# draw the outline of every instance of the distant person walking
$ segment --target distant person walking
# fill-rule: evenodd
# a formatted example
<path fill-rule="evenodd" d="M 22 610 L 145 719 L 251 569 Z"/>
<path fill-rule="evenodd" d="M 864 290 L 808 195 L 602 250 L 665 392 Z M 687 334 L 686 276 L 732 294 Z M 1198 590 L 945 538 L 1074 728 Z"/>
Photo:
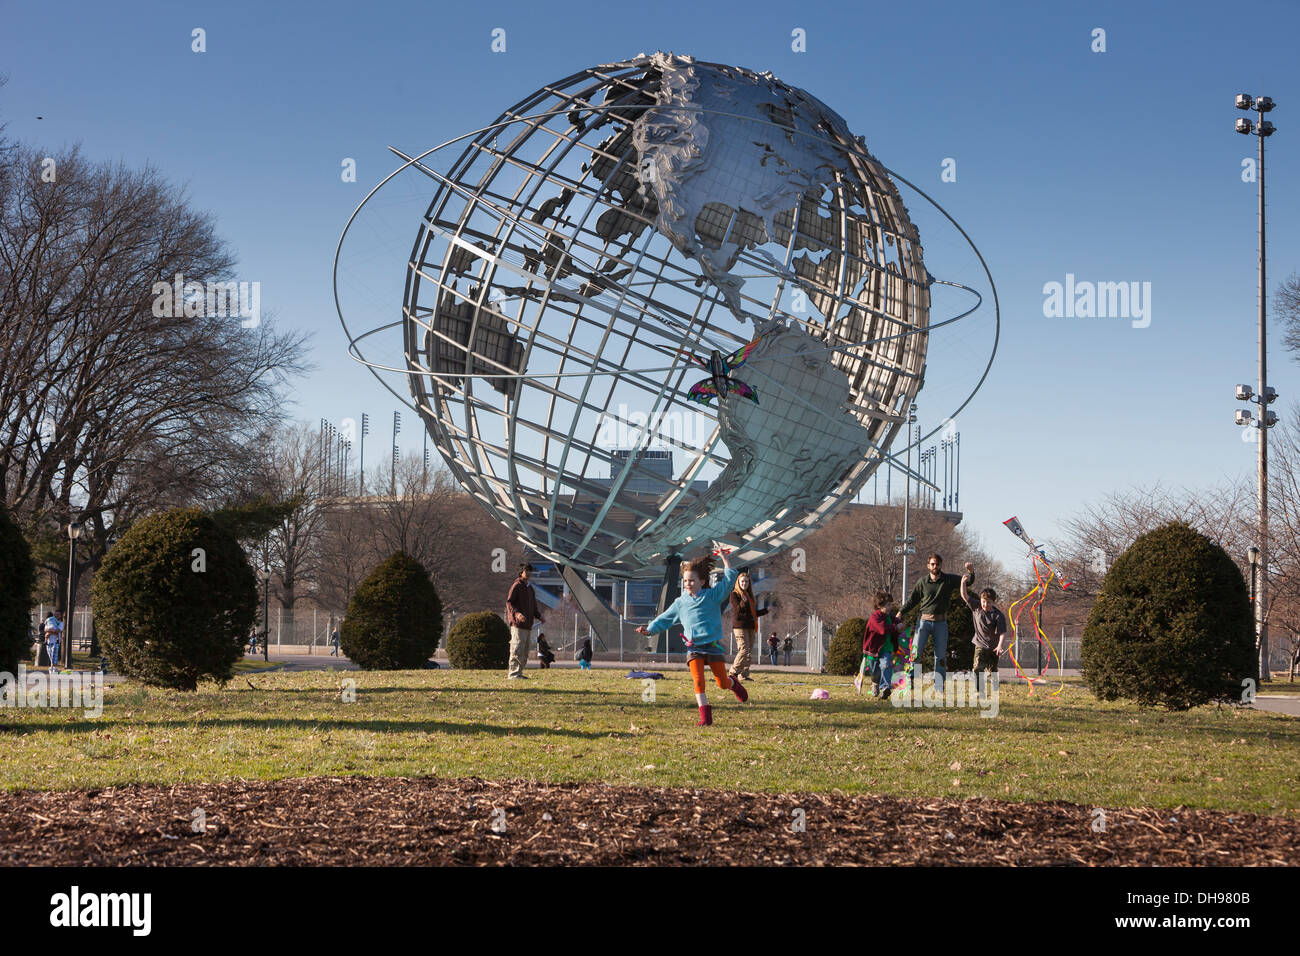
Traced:
<path fill-rule="evenodd" d="M 933 552 L 927 559 L 928 574 L 919 579 L 907 601 L 899 611 L 899 616 L 904 617 L 914 607 L 919 608 L 920 618 L 914 635 L 910 656 L 913 666 L 918 666 L 928 641 L 933 634 L 935 668 L 934 677 L 934 692 L 941 695 L 946 674 L 946 660 L 948 637 L 947 616 L 953 592 L 960 587 L 962 578 L 957 575 L 942 572 L 942 556 Z M 970 583 L 974 581 L 974 566 L 968 561 L 965 566 Z"/>
<path fill-rule="evenodd" d="M 50 674 L 56 673 L 61 662 L 60 657 L 62 636 L 64 627 L 57 611 L 53 611 L 48 615 L 44 625 L 44 631 L 46 647 L 50 663 Z"/>
<path fill-rule="evenodd" d="M 784 662 L 785 666 L 791 666 L 794 646 L 794 641 L 792 635 L 787 633 L 782 645 L 782 649 L 784 654 Z"/>
<path fill-rule="evenodd" d="M 593 650 L 591 638 L 583 639 L 582 647 L 578 655 L 578 660 L 580 668 L 585 670 L 590 669 L 593 656 Z"/>
<path fill-rule="evenodd" d="M 332 631 L 330 640 L 332 647 L 331 656 L 339 656 L 340 642 L 340 636 L 338 628 L 336 626 Z"/>
<path fill-rule="evenodd" d="M 527 679 L 523 672 L 530 652 L 532 629 L 536 624 L 544 622 L 536 597 L 535 591 L 529 580 L 534 568 L 530 563 L 519 564 L 518 576 L 512 584 L 506 600 L 507 618 L 511 634 L 508 671 L 508 679 Z"/>
<path fill-rule="evenodd" d="M 729 598 L 732 614 L 732 635 L 737 647 L 735 658 L 728 672 L 732 676 L 739 676 L 744 680 L 750 680 L 751 655 L 757 634 L 757 619 L 767 614 L 768 608 L 757 608 L 749 572 L 740 572 L 735 587 L 730 593 Z"/>
<path fill-rule="evenodd" d="M 254 655 L 257 653 L 258 641 L 258 635 L 256 630 L 254 627 L 249 640 L 249 653 Z"/>
<path fill-rule="evenodd" d="M 772 666 L 777 666 L 778 662 L 778 658 L 779 640 L 775 634 L 771 634 L 767 640 L 769 651 L 770 662 Z"/>

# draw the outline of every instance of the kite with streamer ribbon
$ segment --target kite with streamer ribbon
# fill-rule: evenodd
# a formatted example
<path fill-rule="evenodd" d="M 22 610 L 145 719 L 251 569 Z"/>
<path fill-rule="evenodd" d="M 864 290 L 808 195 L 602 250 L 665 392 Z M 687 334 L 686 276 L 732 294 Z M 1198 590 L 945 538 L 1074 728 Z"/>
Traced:
<path fill-rule="evenodd" d="M 1030 608 L 1030 620 L 1033 624 L 1035 639 L 1047 650 L 1049 670 L 1052 660 L 1056 661 L 1060 686 L 1050 696 L 1057 697 L 1064 689 L 1063 668 L 1060 656 L 1041 627 L 1041 609 L 1047 595 L 1048 588 L 1053 580 L 1057 581 L 1062 590 L 1068 590 L 1073 584 L 1061 577 L 1047 557 L 1043 548 L 1039 547 L 1023 528 L 1016 516 L 1003 522 L 1009 530 L 1029 546 L 1036 582 L 1035 587 L 1022 597 L 1008 606 L 1007 617 L 1011 625 L 1013 637 L 1008 652 L 1016 671 L 1016 676 L 1025 679 L 1032 697 L 1035 683 L 1046 683 L 1045 678 L 1029 676 L 1021 666 L 1016 656 L 1020 631 L 1020 617 L 1026 608 Z"/>

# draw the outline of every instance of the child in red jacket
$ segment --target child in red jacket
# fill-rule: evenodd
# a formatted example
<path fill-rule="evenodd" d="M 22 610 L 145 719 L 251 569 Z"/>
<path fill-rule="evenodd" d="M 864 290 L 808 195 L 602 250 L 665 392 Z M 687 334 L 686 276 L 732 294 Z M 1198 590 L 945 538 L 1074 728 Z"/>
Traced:
<path fill-rule="evenodd" d="M 874 598 L 874 610 L 867 623 L 863 644 L 864 662 L 870 670 L 872 681 L 872 696 L 887 700 L 891 694 L 893 657 L 904 629 L 896 616 L 897 608 L 893 598 L 888 592 L 877 591 Z"/>

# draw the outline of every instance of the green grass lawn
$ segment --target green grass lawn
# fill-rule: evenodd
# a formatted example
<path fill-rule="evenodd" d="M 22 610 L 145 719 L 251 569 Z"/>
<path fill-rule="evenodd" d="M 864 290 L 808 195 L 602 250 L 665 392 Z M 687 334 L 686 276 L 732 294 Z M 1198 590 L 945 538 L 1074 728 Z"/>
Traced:
<path fill-rule="evenodd" d="M 711 686 L 716 726 L 698 729 L 689 676 L 677 670 L 655 684 L 655 702 L 642 701 L 643 685 L 614 671 L 530 670 L 530 681 L 507 683 L 502 673 L 454 671 L 270 673 L 238 676 L 223 689 L 206 684 L 195 694 L 159 691 L 126 682 L 106 689 L 103 717 L 89 720 L 80 710 L 0 709 L 4 788 L 62 789 L 139 782 L 170 783 L 328 775 L 427 775 L 735 788 L 772 791 L 811 790 L 1073 802 L 1109 806 L 1189 806 L 1273 813 L 1300 811 L 1300 717 L 1209 706 L 1180 715 L 1100 702 L 1075 684 L 1051 698 L 1055 684 L 1038 688 L 1031 699 L 1022 686 L 1003 683 L 997 718 L 983 718 L 978 709 L 906 709 L 855 695 L 846 678 L 770 674 L 752 682 L 749 706 Z M 340 683 L 355 679 L 356 702 L 341 700 Z M 808 700 L 814 685 L 828 688 L 831 700 Z"/>
<path fill-rule="evenodd" d="M 1300 681 L 1290 683 L 1285 677 L 1275 678 L 1270 682 L 1258 685 L 1257 694 L 1272 695 L 1300 696 Z"/>

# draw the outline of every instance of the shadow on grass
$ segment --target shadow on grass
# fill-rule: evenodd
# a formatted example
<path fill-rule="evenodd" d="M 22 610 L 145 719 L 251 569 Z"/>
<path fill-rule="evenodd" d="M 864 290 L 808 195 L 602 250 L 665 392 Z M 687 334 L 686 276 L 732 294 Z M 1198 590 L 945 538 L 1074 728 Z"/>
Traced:
<path fill-rule="evenodd" d="M 405 734 L 410 733 L 461 735 L 488 734 L 501 737 L 515 736 L 536 737 L 549 735 L 591 740 L 602 739 L 635 739 L 635 734 L 607 730 L 585 731 L 532 726 L 510 726 L 481 723 L 454 724 L 449 722 L 427 721 L 358 720 L 354 721 L 319 719 L 315 720 L 280 718 L 259 719 L 253 718 L 216 719 L 194 720 L 132 720 L 127 722 L 131 728 L 182 729 L 207 728 L 245 728 L 251 731 L 298 729 L 311 732 L 346 731 L 362 731 Z M 40 731 L 73 733 L 100 731 L 115 723 L 101 721 L 79 721 L 48 725 L 40 724 L 0 729 L 22 730 L 28 733 Z"/>
<path fill-rule="evenodd" d="M 437 692 L 442 693 L 487 694 L 506 694 L 510 693 L 554 695 L 587 695 L 608 696 L 611 691 L 550 687 L 531 684 L 523 687 L 503 686 L 499 688 L 461 687 L 450 685 L 390 686 L 373 687 L 358 681 L 356 688 L 358 695 Z M 338 694 L 337 688 L 330 686 L 299 688 L 260 687 L 236 686 L 232 684 L 226 690 L 239 693 L 302 694 Z M 640 690 L 639 685 L 635 690 L 639 696 Z M 630 693 L 635 688 L 627 687 Z"/>

